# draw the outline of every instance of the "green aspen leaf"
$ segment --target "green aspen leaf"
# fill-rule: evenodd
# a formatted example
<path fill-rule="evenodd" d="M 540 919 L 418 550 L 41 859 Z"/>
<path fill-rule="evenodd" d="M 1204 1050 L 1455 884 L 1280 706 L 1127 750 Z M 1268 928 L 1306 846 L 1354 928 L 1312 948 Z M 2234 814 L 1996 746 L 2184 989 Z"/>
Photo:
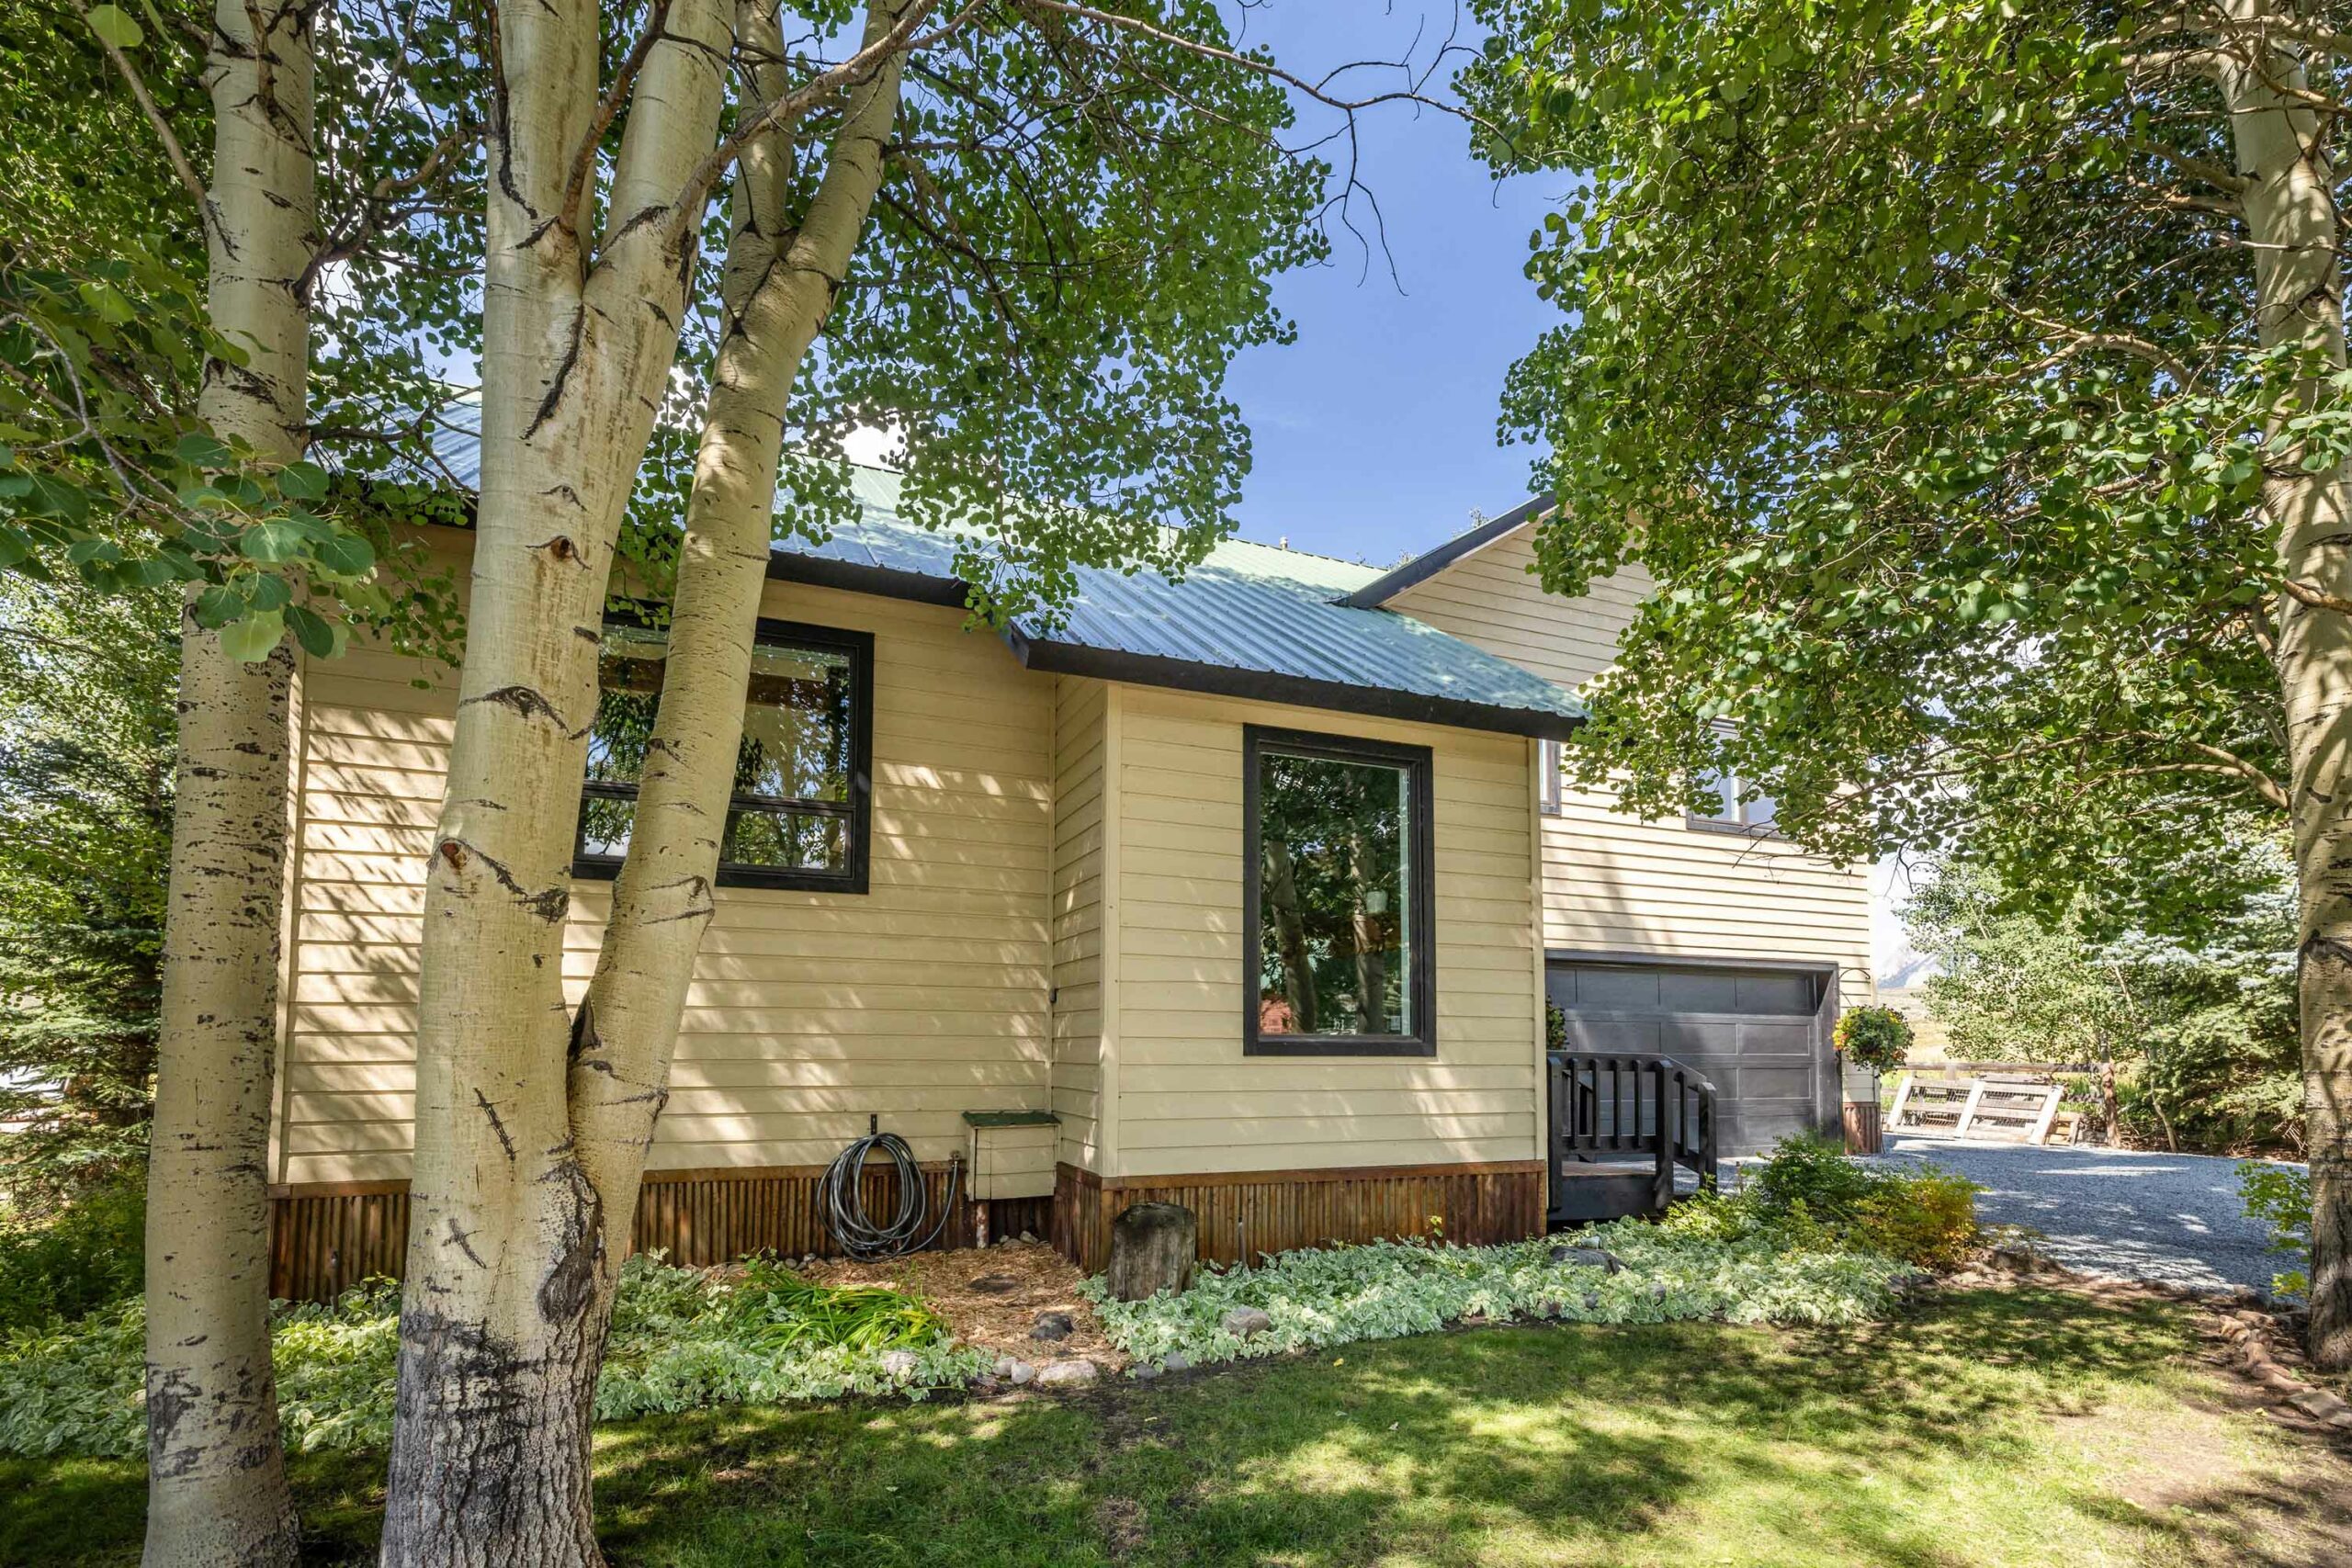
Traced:
<path fill-rule="evenodd" d="M 267 658 L 281 641 L 285 631 L 284 615 L 276 610 L 256 613 L 220 627 L 222 649 L 239 662 L 255 662 Z"/>
<path fill-rule="evenodd" d="M 317 465 L 303 460 L 287 465 L 277 475 L 279 492 L 292 500 L 313 501 L 323 498 L 327 492 L 329 480 L 326 471 Z"/>
<path fill-rule="evenodd" d="M 234 464 L 234 456 L 227 446 L 209 434 L 198 432 L 183 435 L 176 444 L 175 453 L 181 462 L 191 467 L 205 468 L 223 468 Z"/>
<path fill-rule="evenodd" d="M 79 523 L 87 517 L 90 499 L 81 487 L 43 472 L 32 474 L 31 497 L 38 511 L 70 523 Z"/>
<path fill-rule="evenodd" d="M 245 591 L 246 596 L 253 608 L 259 610 L 281 609 L 292 602 L 292 590 L 284 578 L 274 574 L 261 573 L 249 579 Z"/>
<path fill-rule="evenodd" d="M 32 554 L 32 541 L 22 530 L 8 525 L 0 525 L 0 570 L 13 570 Z"/>
<path fill-rule="evenodd" d="M 367 540 L 354 534 L 338 533 L 314 544 L 311 551 L 312 558 L 326 571 L 344 578 L 357 578 L 368 572 L 375 564 L 374 550 Z"/>
<path fill-rule="evenodd" d="M 144 42 L 144 33 L 134 19 L 118 6 L 103 4 L 91 7 L 85 14 L 85 21 L 93 32 L 104 42 L 120 50 L 137 49 Z"/>
<path fill-rule="evenodd" d="M 285 622 L 303 649 L 314 657 L 326 658 L 334 654 L 336 641 L 332 624 L 304 605 L 290 605 L 284 613 Z"/>
<path fill-rule="evenodd" d="M 238 551 L 249 559 L 268 564 L 282 563 L 295 559 L 301 552 L 306 541 L 304 532 L 297 524 L 283 520 L 270 519 L 254 523 L 243 530 L 238 539 Z"/>
<path fill-rule="evenodd" d="M 218 583 L 207 586 L 198 595 L 194 613 L 198 625 L 209 629 L 216 629 L 246 614 L 250 608 L 246 600 L 234 590 L 225 585 Z"/>

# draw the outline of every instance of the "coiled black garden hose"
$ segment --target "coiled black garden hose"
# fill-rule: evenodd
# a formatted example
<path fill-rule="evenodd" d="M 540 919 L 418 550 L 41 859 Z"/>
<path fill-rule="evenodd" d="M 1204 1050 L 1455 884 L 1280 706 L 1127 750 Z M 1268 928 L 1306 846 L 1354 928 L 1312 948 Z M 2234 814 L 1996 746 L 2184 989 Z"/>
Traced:
<path fill-rule="evenodd" d="M 819 1196 L 825 1226 L 844 1253 L 860 1261 L 878 1260 L 925 1248 L 940 1236 L 955 1207 L 960 1187 L 962 1156 L 952 1158 L 942 1203 L 927 1232 L 923 1230 L 928 1197 L 912 1148 L 898 1134 L 873 1131 L 847 1145 L 829 1165 L 821 1179 Z M 877 1150 L 888 1158 L 897 1176 L 898 1198 L 896 1211 L 888 1224 L 876 1224 L 865 1210 L 863 1177 L 869 1159 Z"/>

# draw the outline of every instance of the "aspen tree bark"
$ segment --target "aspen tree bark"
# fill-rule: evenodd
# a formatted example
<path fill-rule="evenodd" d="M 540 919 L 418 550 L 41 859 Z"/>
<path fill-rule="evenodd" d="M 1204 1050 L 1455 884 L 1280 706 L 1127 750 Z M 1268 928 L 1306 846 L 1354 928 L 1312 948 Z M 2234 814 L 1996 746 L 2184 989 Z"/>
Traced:
<path fill-rule="evenodd" d="M 1317 1033 L 1320 1023 L 1294 860 L 1287 842 L 1269 839 L 1262 846 L 1264 889 L 1274 921 L 1277 948 L 1285 970 L 1283 990 L 1292 1013 L 1291 1032 Z M 1252 998 L 1252 1006 L 1260 1005 L 1263 998 Z"/>
<path fill-rule="evenodd" d="M 570 1031 L 560 965 L 585 742 L 595 709 L 599 631 L 616 528 L 673 361 L 700 222 L 671 208 L 714 150 L 731 30 L 724 0 L 675 0 L 652 13 L 658 32 L 634 81 L 601 236 L 588 221 L 597 143 L 617 106 L 601 98 L 596 0 L 523 0 L 496 6 L 492 27 L 482 406 L 482 470 L 465 653 L 446 796 L 428 865 L 419 1012 L 415 1156 L 394 1437 L 382 1557 L 386 1564 L 582 1566 L 601 1562 L 591 1522 L 589 1431 L 596 1371 L 594 1305 L 608 1269 L 601 1201 L 575 1149 L 565 1090 Z"/>
<path fill-rule="evenodd" d="M 288 733 L 292 653 L 284 646 L 257 664 L 237 661 L 184 609 L 179 727 L 146 1238 L 150 1487 L 144 1561 L 152 1568 L 258 1567 L 295 1562 L 298 1527 L 287 1481 L 271 1360 L 268 1320 L 266 1150 L 274 1066 L 283 867 L 288 836 Z M 209 312 L 215 328 L 247 355 L 244 364 L 208 363 L 198 409 L 218 435 L 243 440 L 264 462 L 292 460 L 304 448 L 309 321 L 299 283 L 316 251 L 311 6 L 276 0 L 221 0 L 206 74 L 216 118 L 213 170 L 206 201 Z"/>
<path fill-rule="evenodd" d="M 2352 1367 L 2352 616 L 2283 597 L 2277 652 L 2289 734 L 2291 775 L 2290 808 L 2300 893 L 2300 1005 L 2313 1213 L 2310 1349 L 2315 1362 L 2328 1371 Z M 2219 49 L 2214 66 L 2230 113 L 2239 173 L 2249 180 L 2243 202 L 2255 257 L 2258 332 L 2265 346 L 2294 344 L 2337 370 L 2346 365 L 2342 273 L 2336 249 L 2338 218 L 2324 126 L 2301 99 L 2308 84 L 2299 48 L 2260 40 L 2250 43 L 2258 65 Z M 2317 392 L 2315 387 L 2285 410 L 2274 429 L 2262 502 L 2287 580 L 2325 594 L 2352 599 L 2352 477 L 2343 468 L 2306 474 L 2282 422 Z M 2243 24 L 2278 15 L 2257 0 L 2230 0 L 2223 9 Z"/>
<path fill-rule="evenodd" d="M 786 132 L 769 131 L 745 149 L 734 189 L 733 227 L 721 288 L 724 320 L 677 570 L 662 689 L 640 779 L 628 852 L 616 883 L 597 969 L 575 1024 L 570 1089 L 580 1164 L 604 1201 L 605 1256 L 616 1264 L 628 1254 L 645 1158 L 662 1107 L 696 953 L 713 911 L 713 891 L 741 736 L 755 626 L 768 558 L 786 408 L 798 367 L 830 311 L 880 185 L 899 95 L 902 55 L 893 53 L 852 91 L 820 180 L 797 226 L 789 215 L 795 147 Z M 773 0 L 743 0 L 736 11 L 740 39 L 755 67 L 752 85 L 763 102 L 786 91 L 782 38 Z M 881 0 L 868 8 L 863 46 L 877 46 L 899 26 L 911 0 Z M 599 1333 L 617 1267 L 604 1274 Z"/>

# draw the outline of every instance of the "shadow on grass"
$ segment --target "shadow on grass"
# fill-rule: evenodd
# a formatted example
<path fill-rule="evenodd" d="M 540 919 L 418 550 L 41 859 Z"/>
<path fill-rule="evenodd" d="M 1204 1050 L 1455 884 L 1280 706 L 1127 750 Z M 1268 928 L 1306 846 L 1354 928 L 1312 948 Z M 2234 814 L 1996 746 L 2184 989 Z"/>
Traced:
<path fill-rule="evenodd" d="M 2181 1367 L 2188 1344 L 2179 1312 L 2046 1292 L 1944 1297 L 1917 1319 L 1849 1331 L 1777 1332 L 1692 1324 L 1644 1328 L 1529 1327 L 1359 1345 L 1316 1356 L 1105 1390 L 1077 1400 L 714 1411 L 609 1427 L 600 1437 L 598 1509 L 610 1557 L 627 1568 L 733 1568 L 739 1564 L 1059 1568 L 1125 1562 L 1346 1568 L 1392 1558 L 1433 1565 L 1691 1562 L 1950 1568 L 2087 1555 L 2292 1568 L 2343 1560 L 2305 1547 L 2324 1510 L 2291 1479 L 2136 1501 L 2102 1487 L 2052 1434 L 2142 1390 L 2199 1396 Z M 1 1467 L 0 1562 L 135 1562 L 140 1485 L 134 1465 L 14 1463 Z M 310 1457 L 296 1464 L 315 1564 L 370 1560 L 381 1466 L 373 1457 Z M 78 1553 L 43 1558 L 25 1549 L 71 1540 Z"/>

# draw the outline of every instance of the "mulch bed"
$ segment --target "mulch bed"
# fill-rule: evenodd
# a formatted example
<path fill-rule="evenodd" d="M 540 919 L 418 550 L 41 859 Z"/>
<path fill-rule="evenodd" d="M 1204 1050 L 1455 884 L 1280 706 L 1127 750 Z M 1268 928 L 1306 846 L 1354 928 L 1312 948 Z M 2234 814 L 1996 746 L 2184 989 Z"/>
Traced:
<path fill-rule="evenodd" d="M 1107 1339 L 1087 1300 L 1077 1290 L 1083 1273 L 1046 1244 L 1015 1242 L 989 1247 L 925 1252 L 880 1262 L 862 1263 L 844 1258 L 820 1259 L 797 1269 L 810 1281 L 831 1285 L 880 1285 L 918 1297 L 947 1319 L 959 1337 L 983 1349 L 1040 1365 L 1057 1359 L 1084 1359 L 1096 1362 L 1107 1374 L 1124 1371 L 1129 1359 Z M 1032 1338 L 1031 1332 L 1041 1312 L 1067 1313 L 1075 1327 L 1069 1337 L 1051 1342 Z"/>

